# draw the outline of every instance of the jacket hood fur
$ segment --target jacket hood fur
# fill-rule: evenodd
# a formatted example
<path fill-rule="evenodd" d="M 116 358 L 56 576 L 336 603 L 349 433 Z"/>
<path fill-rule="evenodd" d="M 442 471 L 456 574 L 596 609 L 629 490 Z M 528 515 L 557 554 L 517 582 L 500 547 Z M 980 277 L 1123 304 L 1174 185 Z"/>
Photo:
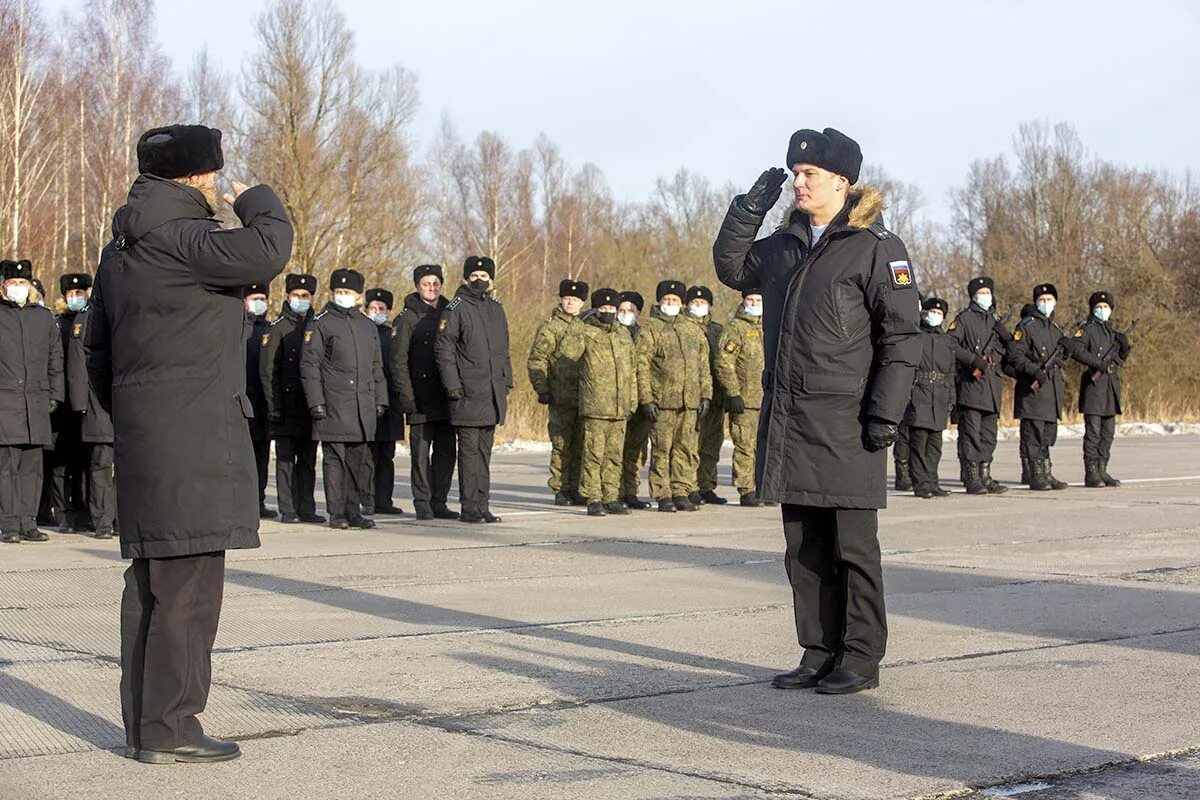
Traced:
<path fill-rule="evenodd" d="M 884 199 L 881 191 L 873 186 L 864 184 L 850 188 L 847 195 L 847 205 L 849 209 L 848 226 L 853 228 L 867 229 L 878 222 L 882 225 L 882 212 L 884 205 Z M 808 225 L 808 215 L 796 208 L 784 221 L 780 229 L 784 229 L 799 222 Z"/>

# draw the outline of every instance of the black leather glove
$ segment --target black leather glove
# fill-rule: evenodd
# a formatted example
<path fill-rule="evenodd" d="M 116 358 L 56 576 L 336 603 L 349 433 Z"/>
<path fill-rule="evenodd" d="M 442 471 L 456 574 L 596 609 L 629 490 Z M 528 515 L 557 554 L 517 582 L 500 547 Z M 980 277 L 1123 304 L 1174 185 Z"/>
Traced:
<path fill-rule="evenodd" d="M 977 355 L 972 362 L 972 368 L 978 370 L 981 372 L 986 372 L 990 366 L 986 359 Z"/>
<path fill-rule="evenodd" d="M 553 399 L 552 395 L 548 392 L 538 393 L 538 402 L 543 405 L 549 405 L 553 403 Z"/>
<path fill-rule="evenodd" d="M 283 412 L 280 410 L 271 410 L 268 414 L 269 421 L 273 423 L 282 423 L 284 418 Z"/>
<path fill-rule="evenodd" d="M 375 409 L 377 417 L 381 417 L 385 415 L 389 410 L 389 406 L 385 405 L 376 405 Z"/>
<path fill-rule="evenodd" d="M 463 392 L 461 388 L 457 389 L 447 390 L 447 396 L 450 400 L 455 401 L 461 400 L 464 397 Z"/>
<path fill-rule="evenodd" d="M 702 417 L 706 415 L 711 406 L 711 400 L 707 398 L 702 398 L 700 401 L 698 413 L 698 417 Z"/>
<path fill-rule="evenodd" d="M 313 420 L 324 420 L 327 416 L 327 411 L 325 405 L 317 405 L 310 408 L 310 415 Z"/>
<path fill-rule="evenodd" d="M 642 414 L 652 422 L 657 421 L 659 414 L 659 410 L 656 403 L 648 403 L 641 406 L 639 410 Z"/>
<path fill-rule="evenodd" d="M 896 442 L 898 434 L 898 424 L 872 417 L 868 420 L 864 435 L 865 444 L 867 449 L 873 452 L 885 449 Z"/>
<path fill-rule="evenodd" d="M 729 413 L 736 414 L 743 414 L 745 411 L 745 403 L 743 397 L 734 395 L 727 397 L 725 403 L 725 408 Z"/>
<path fill-rule="evenodd" d="M 788 174 L 787 170 L 777 167 L 765 170 L 746 194 L 740 199 L 740 205 L 743 210 L 753 215 L 764 216 L 771 210 L 781 195 L 783 183 Z"/>
<path fill-rule="evenodd" d="M 49 413 L 52 414 L 57 411 L 61 404 L 58 400 L 50 399 L 48 405 Z"/>

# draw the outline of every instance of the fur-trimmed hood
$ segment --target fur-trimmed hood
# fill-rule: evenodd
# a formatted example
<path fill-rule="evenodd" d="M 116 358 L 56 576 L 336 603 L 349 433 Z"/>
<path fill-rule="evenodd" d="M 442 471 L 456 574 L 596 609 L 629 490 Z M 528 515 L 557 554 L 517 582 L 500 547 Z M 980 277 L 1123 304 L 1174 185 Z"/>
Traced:
<path fill-rule="evenodd" d="M 835 218 L 834 223 L 840 223 L 845 215 L 845 224 L 850 228 L 867 229 L 876 223 L 883 224 L 882 215 L 884 200 L 882 192 L 874 186 L 865 184 L 851 187 L 848 192 L 846 208 Z M 808 215 L 795 208 L 781 225 L 780 230 L 786 229 L 792 225 L 799 223 L 807 226 L 809 222 Z"/>

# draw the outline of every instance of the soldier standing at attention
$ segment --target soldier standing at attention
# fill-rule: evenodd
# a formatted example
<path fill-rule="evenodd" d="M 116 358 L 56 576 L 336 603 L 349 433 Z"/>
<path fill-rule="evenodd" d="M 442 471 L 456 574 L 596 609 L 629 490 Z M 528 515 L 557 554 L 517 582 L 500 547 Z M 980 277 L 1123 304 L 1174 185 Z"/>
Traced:
<path fill-rule="evenodd" d="M 721 505 L 728 502 L 714 492 L 718 483 L 718 466 L 725 433 L 725 394 L 716 378 L 716 360 L 723 327 L 712 319 L 713 294 L 710 288 L 702 285 L 690 286 L 686 296 L 689 318 L 699 324 L 707 339 L 713 397 L 707 411 L 698 419 L 698 461 L 697 490 L 688 497 L 695 506 L 703 503 Z"/>
<path fill-rule="evenodd" d="M 548 431 L 552 447 L 548 485 L 555 492 L 555 506 L 583 505 L 585 501 L 578 490 L 581 457 L 582 425 L 578 418 L 578 366 L 576 361 L 564 356 L 560 349 L 565 337 L 580 324 L 579 315 L 588 296 L 588 283 L 565 278 L 559 285 L 559 304 L 548 319 L 541 324 L 535 333 L 528 360 L 528 374 L 539 403 L 549 406 Z"/>
<path fill-rule="evenodd" d="M 725 395 L 725 410 L 730 414 L 730 428 L 734 449 L 732 468 L 733 483 L 739 493 L 741 506 L 760 507 L 765 503 L 756 497 L 754 468 L 760 409 L 763 397 L 762 378 L 764 355 L 762 332 L 762 294 L 756 286 L 743 290 L 743 300 L 732 321 L 725 325 L 716 349 L 715 377 Z"/>
<path fill-rule="evenodd" d="M 248 421 L 255 459 L 258 484 L 259 514 L 261 519 L 274 519 L 278 513 L 265 507 L 265 492 L 268 481 L 268 468 L 270 452 L 270 437 L 268 415 L 268 406 L 260 372 L 261 353 L 268 346 L 270 326 L 266 319 L 269 286 L 262 284 L 255 284 L 245 288 L 243 298 L 246 311 L 246 393 L 253 410 L 253 416 Z"/>
<path fill-rule="evenodd" d="M 627 422 L 622 457 L 622 467 L 620 499 L 630 510 L 644 510 L 649 508 L 650 504 L 639 499 L 640 472 L 646 460 L 646 453 L 653 422 L 639 410 L 634 412 Z M 640 331 L 639 317 L 644 307 L 644 299 L 639 292 L 628 290 L 620 293 L 617 315 L 618 322 L 627 328 L 636 346 Z"/>
<path fill-rule="evenodd" d="M 381 287 L 367 290 L 364 297 L 366 304 L 365 313 L 376 326 L 380 342 L 382 362 L 388 397 L 388 412 L 378 418 L 374 440 L 369 443 L 373 466 L 373 492 L 364 497 L 363 506 L 371 513 L 390 515 L 404 514 L 403 510 L 393 504 L 395 480 L 394 460 L 397 441 L 402 441 L 404 432 L 404 416 L 396 391 L 394 379 L 391 372 L 391 348 L 395 331 L 389 323 L 394 300 L 393 293 Z"/>
<path fill-rule="evenodd" d="M 909 428 L 912 489 L 916 496 L 925 499 L 950 495 L 950 491 L 940 488 L 938 472 L 942 451 L 943 432 L 947 427 L 955 396 L 954 372 L 961 350 L 956 341 L 941 329 L 949 306 L 945 300 L 931 296 L 922 303 L 921 337 L 922 353 L 904 422 Z"/>
<path fill-rule="evenodd" d="M 1033 287 L 1034 310 L 1018 324 L 1007 356 L 1017 377 L 1014 398 L 1014 416 L 1020 420 L 1020 447 L 1030 466 L 1030 488 L 1039 491 L 1066 489 L 1069 485 L 1052 475 L 1050 448 L 1056 443 L 1058 423 L 1062 412 L 1065 390 L 1062 371 L 1066 356 L 1062 343 L 1063 333 L 1053 319 L 1058 293 L 1053 284 L 1046 283 Z"/>

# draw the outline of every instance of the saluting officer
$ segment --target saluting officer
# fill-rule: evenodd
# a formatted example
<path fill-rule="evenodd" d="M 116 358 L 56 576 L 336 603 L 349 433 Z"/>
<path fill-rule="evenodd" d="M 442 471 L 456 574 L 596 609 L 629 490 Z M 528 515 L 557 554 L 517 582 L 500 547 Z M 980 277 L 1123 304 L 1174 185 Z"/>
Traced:
<path fill-rule="evenodd" d="M 529 377 L 539 403 L 549 406 L 548 431 L 552 447 L 548 485 L 555 492 L 555 504 L 560 506 L 585 504 L 579 486 L 582 451 L 582 426 L 578 411 L 578 365 L 576 360 L 564 356 L 560 349 L 565 337 L 580 325 L 579 315 L 588 296 L 589 285 L 585 282 L 565 278 L 559 285 L 559 302 L 548 319 L 539 325 L 534 336 L 527 364 Z"/>
<path fill-rule="evenodd" d="M 622 467 L 620 499 L 629 509 L 640 510 L 648 509 L 651 505 L 638 497 L 640 486 L 640 471 L 645 463 L 647 447 L 653 425 L 652 420 L 638 409 L 627 422 L 622 458 Z M 644 307 L 644 299 L 639 292 L 628 290 L 620 293 L 617 315 L 618 322 L 627 327 L 636 346 L 640 331 L 639 317 Z"/>
<path fill-rule="evenodd" d="M 1085 485 L 1090 488 L 1115 487 L 1121 483 L 1107 472 L 1115 430 L 1115 417 L 1122 413 L 1120 371 L 1128 359 L 1131 347 L 1127 334 L 1112 329 L 1109 321 L 1116 304 L 1108 291 L 1097 291 L 1089 297 L 1090 316 L 1074 333 L 1066 344 L 1070 356 L 1086 367 L 1080 378 L 1079 411 L 1084 415 L 1085 431 L 1083 442 L 1083 455 L 1085 467 Z"/>
<path fill-rule="evenodd" d="M 404 426 L 404 415 L 396 393 L 394 380 L 391 373 L 391 349 L 394 331 L 389 323 L 394 301 L 393 293 L 381 287 L 367 290 L 365 296 L 367 316 L 375 323 L 379 337 L 384 375 L 388 394 L 388 412 L 378 418 L 374 440 L 369 443 L 373 464 L 374 490 L 363 498 L 364 508 L 380 514 L 393 515 L 404 514 L 403 510 L 393 504 L 395 477 L 394 459 L 397 441 L 403 440 Z"/>
<path fill-rule="evenodd" d="M 962 351 L 957 342 L 941 329 L 949 305 L 945 300 L 931 296 L 922 302 L 921 337 L 922 352 L 904 421 L 909 430 L 912 490 L 918 498 L 945 497 L 951 493 L 940 486 L 938 472 L 942 451 L 943 431 L 947 428 L 950 411 L 955 402 L 955 367 Z"/>
<path fill-rule="evenodd" d="M 279 316 L 271 323 L 263 353 L 260 357 L 260 375 L 267 404 L 270 432 L 275 442 L 277 500 L 282 522 L 323 524 L 328 520 L 316 512 L 315 493 L 317 444 L 312 438 L 312 423 L 301 380 L 300 361 L 304 342 L 313 317 L 312 302 L 318 286 L 316 276 L 309 274 L 288 274 L 285 279 L 286 298 Z"/>
<path fill-rule="evenodd" d="M 712 383 L 712 398 L 707 411 L 698 418 L 698 459 L 697 490 L 688 498 L 695 505 L 703 503 L 721 505 L 728 501 L 715 493 L 718 482 L 718 467 L 721 449 L 724 439 L 726 395 L 716 379 L 716 362 L 723 326 L 712 319 L 713 294 L 710 288 L 702 285 L 696 285 L 688 288 L 686 299 L 689 318 L 699 324 L 704 333 L 708 344 L 709 366 Z"/>
<path fill-rule="evenodd" d="M 730 416 L 730 427 L 734 450 L 731 475 L 743 506 L 758 507 L 765 503 L 756 497 L 754 468 L 760 409 L 763 400 L 762 379 L 764 364 L 764 351 L 762 333 L 762 293 L 756 286 L 742 291 L 743 300 L 732 321 L 725 325 L 716 349 L 715 377 L 726 397 L 724 405 Z"/>
<path fill-rule="evenodd" d="M 49 446 L 51 437 L 50 416 L 64 400 L 63 352 L 60 334 L 50 311 L 30 301 L 32 282 L 31 261 L 0 261 L 0 277 L 3 281 L 3 295 L 0 299 L 0 541 L 11 543 L 26 541 L 46 541 L 49 537 L 37 528 L 36 519 L 41 490 L 43 448 Z"/>
<path fill-rule="evenodd" d="M 324 486 L 330 528 L 375 528 L 375 522 L 362 514 L 361 500 L 373 492 L 371 453 L 367 443 L 374 439 L 377 420 L 388 411 L 388 396 L 378 335 L 373 324 L 358 309 L 366 281 L 356 270 L 338 269 L 331 274 L 330 285 L 334 298 L 312 321 L 306 334 L 300 366 L 303 388 L 313 422 L 313 438 L 322 444 Z"/>
<path fill-rule="evenodd" d="M 404 306 L 394 322 L 395 337 L 391 350 L 391 371 L 400 405 L 408 419 L 411 468 L 410 483 L 417 520 L 458 519 L 460 515 L 447 507 L 447 500 L 456 461 L 456 440 L 454 427 L 450 424 L 448 403 L 435 358 L 435 346 L 441 314 L 449 302 L 443 296 L 443 272 L 440 265 L 420 265 L 414 269 L 413 278 L 417 289 L 405 298 Z"/>
<path fill-rule="evenodd" d="M 1014 397 L 1014 416 L 1020 420 L 1020 447 L 1030 466 L 1030 488 L 1038 491 L 1066 489 L 1068 485 L 1053 476 L 1049 449 L 1056 443 L 1058 423 L 1061 416 L 1065 391 L 1062 370 L 1066 355 L 1062 344 L 1063 333 L 1053 319 L 1058 293 L 1053 284 L 1043 283 L 1033 288 L 1034 309 L 1016 327 L 1008 356 L 1017 379 Z"/>
<path fill-rule="evenodd" d="M 508 395 L 513 385 L 507 320 L 503 308 L 493 295 L 495 262 L 487 256 L 471 256 L 466 259 L 463 270 L 464 281 L 442 314 L 434 353 L 450 405 L 450 419 L 458 437 L 459 485 L 462 510 L 460 519 L 470 523 L 498 523 L 502 519 L 490 512 L 490 460 L 496 426 L 504 424 Z"/>
<path fill-rule="evenodd" d="M 269 287 L 262 283 L 250 285 L 244 289 L 243 296 L 246 313 L 246 393 L 253 410 L 253 416 L 248 422 L 254 453 L 258 483 L 259 514 L 261 519 L 274 519 L 278 513 L 265 506 L 265 492 L 268 481 L 268 470 L 270 451 L 270 436 L 268 416 L 268 406 L 260 371 L 260 355 L 269 342 L 270 325 L 266 318 Z"/>

